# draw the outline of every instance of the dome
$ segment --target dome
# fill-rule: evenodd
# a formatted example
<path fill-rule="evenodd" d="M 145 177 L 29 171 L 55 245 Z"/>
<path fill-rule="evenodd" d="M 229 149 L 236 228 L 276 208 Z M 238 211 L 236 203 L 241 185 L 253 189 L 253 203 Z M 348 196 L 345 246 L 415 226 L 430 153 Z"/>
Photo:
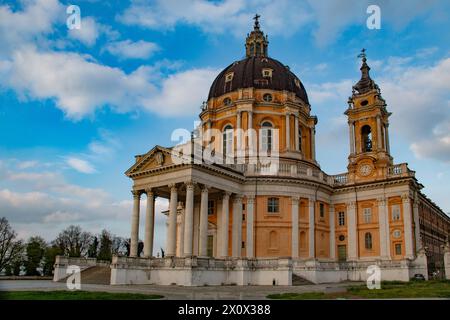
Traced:
<path fill-rule="evenodd" d="M 208 100 L 215 97 L 218 97 L 232 91 L 243 88 L 248 88 L 253 87 L 257 89 L 264 89 L 286 91 L 292 92 L 305 103 L 309 104 L 306 91 L 300 80 L 287 67 L 277 60 L 264 56 L 249 56 L 244 59 L 233 63 L 223 70 L 216 78 L 212 84 L 209 93 Z M 268 70 L 272 76 L 264 76 L 263 72 Z M 227 75 L 232 74 L 232 79 L 227 82 Z"/>

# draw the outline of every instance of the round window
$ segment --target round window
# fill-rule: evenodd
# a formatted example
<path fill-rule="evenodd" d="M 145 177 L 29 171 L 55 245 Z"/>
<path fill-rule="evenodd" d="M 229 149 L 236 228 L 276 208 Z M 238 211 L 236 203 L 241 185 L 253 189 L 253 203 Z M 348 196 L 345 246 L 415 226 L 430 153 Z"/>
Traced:
<path fill-rule="evenodd" d="M 361 101 L 361 106 L 365 106 L 368 105 L 368 100 L 365 100 Z"/>
<path fill-rule="evenodd" d="M 227 106 L 231 105 L 231 99 L 229 98 L 225 98 L 223 101 L 224 105 Z"/>
<path fill-rule="evenodd" d="M 401 231 L 399 230 L 394 230 L 393 235 L 394 238 L 400 238 L 401 236 Z"/>
<path fill-rule="evenodd" d="M 345 236 L 344 235 L 340 235 L 339 237 L 339 241 L 344 241 L 345 240 Z"/>
<path fill-rule="evenodd" d="M 272 95 L 267 93 L 268 94 L 264 94 L 263 96 L 263 100 L 267 102 L 271 102 L 273 100 Z"/>

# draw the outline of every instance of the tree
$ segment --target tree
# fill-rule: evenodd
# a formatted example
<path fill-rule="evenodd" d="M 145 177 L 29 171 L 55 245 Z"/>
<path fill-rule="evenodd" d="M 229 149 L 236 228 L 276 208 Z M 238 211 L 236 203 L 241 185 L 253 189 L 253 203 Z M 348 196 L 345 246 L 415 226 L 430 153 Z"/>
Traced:
<path fill-rule="evenodd" d="M 126 255 L 127 251 L 126 243 L 126 239 L 123 238 L 118 236 L 114 236 L 113 238 L 112 245 L 112 254 L 114 255 L 121 256 Z"/>
<path fill-rule="evenodd" d="M 98 246 L 99 245 L 98 238 L 95 236 L 88 250 L 88 257 L 91 258 L 97 258 Z"/>
<path fill-rule="evenodd" d="M 46 276 L 51 276 L 53 273 L 53 267 L 55 263 L 56 257 L 58 255 L 62 255 L 64 254 L 60 247 L 58 245 L 54 244 L 52 245 L 47 247 L 44 253 L 43 270 L 43 275 Z"/>
<path fill-rule="evenodd" d="M 36 236 L 37 237 L 31 237 L 26 245 L 26 257 L 25 266 L 26 274 L 31 276 L 36 275 L 40 275 L 38 268 L 41 268 L 41 265 L 47 245 L 44 239 L 40 237 Z"/>
<path fill-rule="evenodd" d="M 111 261 L 112 259 L 112 249 L 113 237 L 110 232 L 104 229 L 101 234 L 100 237 L 100 247 L 98 255 L 98 259 L 100 260 Z"/>
<path fill-rule="evenodd" d="M 54 242 L 61 250 L 64 255 L 71 257 L 82 257 L 86 256 L 93 237 L 89 232 L 82 231 L 81 227 L 72 225 L 66 229 L 61 232 L 54 241 Z"/>
<path fill-rule="evenodd" d="M 17 272 L 17 265 L 19 265 L 19 273 L 20 271 L 20 265 L 22 257 L 23 250 L 23 246 L 22 241 L 16 239 L 17 235 L 10 225 L 6 218 L 2 217 L 0 220 L 0 272 L 2 272 L 7 266 L 10 270 L 16 268 Z M 14 266 L 11 265 L 14 264 Z"/>

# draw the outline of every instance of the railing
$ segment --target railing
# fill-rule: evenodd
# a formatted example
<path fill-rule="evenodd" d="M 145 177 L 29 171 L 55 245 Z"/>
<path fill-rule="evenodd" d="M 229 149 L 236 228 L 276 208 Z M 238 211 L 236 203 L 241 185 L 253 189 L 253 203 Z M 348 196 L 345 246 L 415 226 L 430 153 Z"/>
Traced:
<path fill-rule="evenodd" d="M 333 175 L 331 176 L 333 180 L 333 184 L 338 185 L 344 185 L 348 183 L 348 174 L 346 173 L 342 173 L 344 174 Z"/>
<path fill-rule="evenodd" d="M 415 171 L 409 169 L 407 165 L 407 163 L 402 163 L 400 164 L 394 165 L 390 167 L 388 167 L 388 171 L 387 173 L 388 177 L 414 177 L 415 175 Z"/>

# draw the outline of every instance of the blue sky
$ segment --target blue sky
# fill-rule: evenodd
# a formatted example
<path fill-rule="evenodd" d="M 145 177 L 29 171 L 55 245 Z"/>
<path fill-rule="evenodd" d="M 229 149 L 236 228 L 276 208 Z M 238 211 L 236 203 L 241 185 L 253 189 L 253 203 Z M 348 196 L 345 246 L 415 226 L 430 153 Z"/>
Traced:
<path fill-rule="evenodd" d="M 352 85 L 360 78 L 357 54 L 366 47 L 372 76 L 379 85 L 392 114 L 390 129 L 391 152 L 396 163 L 407 162 L 425 188 L 424 192 L 446 212 L 450 212 L 450 67 L 449 3 L 445 1 L 338 1 L 268 1 L 264 0 L 240 1 L 89 1 L 25 0 L 15 2 L 0 0 L 0 168 L 0 216 L 6 216 L 22 238 L 37 234 L 49 240 L 68 224 L 78 224 L 95 233 L 105 227 L 122 236 L 129 235 L 131 207 L 131 182 L 124 174 L 136 155 L 148 152 L 155 144 L 171 146 L 170 133 L 177 128 L 191 129 L 214 78 L 224 67 L 244 56 L 244 41 L 253 24 L 252 16 L 257 12 L 261 15 L 261 28 L 269 37 L 269 55 L 283 62 L 302 80 L 309 95 L 313 113 L 320 119 L 317 129 L 317 157 L 324 171 L 333 175 L 345 171 L 349 149 L 346 119 L 343 114 Z M 381 10 L 381 30 L 369 30 L 366 26 L 368 4 L 377 4 Z M 77 4 L 81 10 L 81 30 L 68 30 L 66 9 L 69 4 Z M 156 247 L 164 245 L 164 218 L 158 213 Z M 165 201 L 157 200 L 158 210 L 165 208 Z"/>

